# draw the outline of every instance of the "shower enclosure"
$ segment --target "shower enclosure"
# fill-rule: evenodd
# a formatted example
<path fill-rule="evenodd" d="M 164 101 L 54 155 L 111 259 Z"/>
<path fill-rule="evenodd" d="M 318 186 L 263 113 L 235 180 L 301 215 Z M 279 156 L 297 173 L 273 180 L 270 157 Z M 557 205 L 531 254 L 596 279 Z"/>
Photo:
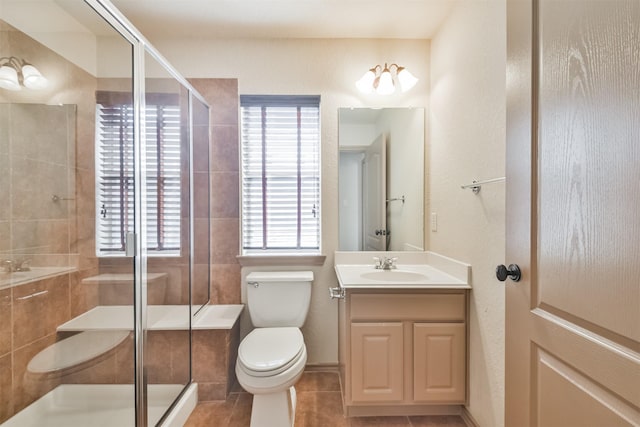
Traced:
<path fill-rule="evenodd" d="M 180 77 L 107 0 L 0 0 L 0 279 L 0 426 L 135 426 L 170 425 L 178 401 L 193 397 L 191 369 L 191 318 L 209 298 L 209 269 L 208 106 L 184 78 Z"/>

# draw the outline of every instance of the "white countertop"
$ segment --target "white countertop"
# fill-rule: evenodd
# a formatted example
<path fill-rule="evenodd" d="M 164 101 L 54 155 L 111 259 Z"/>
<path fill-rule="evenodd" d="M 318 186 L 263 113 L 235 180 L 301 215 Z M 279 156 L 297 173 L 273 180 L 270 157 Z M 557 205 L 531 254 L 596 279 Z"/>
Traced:
<path fill-rule="evenodd" d="M 335 261 L 335 269 L 340 287 L 347 289 L 471 289 L 471 265 L 431 252 L 359 252 L 355 253 L 341 252 L 336 252 Z M 373 257 L 397 258 L 394 269 L 388 270 L 376 269 L 373 262 Z"/>
<path fill-rule="evenodd" d="M 469 289 L 472 287 L 467 283 L 428 265 L 406 265 L 398 264 L 396 269 L 390 271 L 380 270 L 376 270 L 373 264 L 371 265 L 336 265 L 335 270 L 341 287 L 346 288 L 409 289 L 431 289 L 435 288 L 460 289 Z M 399 273 L 400 278 L 396 280 L 377 280 L 373 278 L 377 275 L 386 276 L 386 272 L 390 277 L 395 273 Z M 401 276 L 411 276 L 411 273 L 416 273 L 416 278 L 405 279 Z M 363 274 L 363 270 L 374 274 Z"/>

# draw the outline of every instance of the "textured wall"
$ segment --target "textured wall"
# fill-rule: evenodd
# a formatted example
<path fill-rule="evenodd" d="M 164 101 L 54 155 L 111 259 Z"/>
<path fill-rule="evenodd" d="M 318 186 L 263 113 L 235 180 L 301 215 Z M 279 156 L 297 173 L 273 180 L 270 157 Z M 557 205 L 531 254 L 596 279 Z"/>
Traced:
<path fill-rule="evenodd" d="M 487 179 L 504 176 L 505 128 L 505 87 L 506 53 L 505 2 L 501 0 L 479 1 L 461 1 L 432 41 L 432 54 L 431 143 L 429 148 L 430 210 L 438 213 L 438 229 L 429 236 L 431 250 L 470 263 L 473 267 L 473 289 L 471 293 L 470 328 L 470 365 L 469 386 L 470 394 L 469 411 L 481 426 L 503 426 L 504 394 L 504 287 L 494 276 L 495 266 L 504 262 L 504 208 L 504 183 L 486 185 L 477 196 L 469 190 L 461 190 L 459 186 L 475 179 Z"/>

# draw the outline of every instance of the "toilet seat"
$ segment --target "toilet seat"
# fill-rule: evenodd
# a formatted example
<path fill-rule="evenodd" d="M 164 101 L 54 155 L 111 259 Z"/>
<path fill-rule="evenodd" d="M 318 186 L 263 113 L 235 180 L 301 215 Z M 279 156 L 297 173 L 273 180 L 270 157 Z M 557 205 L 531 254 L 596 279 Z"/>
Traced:
<path fill-rule="evenodd" d="M 276 328 L 258 328 L 249 333 L 242 341 L 238 350 L 238 361 L 241 368 L 246 374 L 256 377 L 267 377 L 277 375 L 294 366 L 304 354 L 306 356 L 304 341 L 301 331 L 294 327 L 278 327 Z"/>
<path fill-rule="evenodd" d="M 50 374 L 70 368 L 79 366 L 96 358 L 106 353 L 115 348 L 129 336 L 129 331 L 85 331 L 59 341 L 49 346 L 41 351 L 28 363 L 27 372 L 34 374 Z"/>

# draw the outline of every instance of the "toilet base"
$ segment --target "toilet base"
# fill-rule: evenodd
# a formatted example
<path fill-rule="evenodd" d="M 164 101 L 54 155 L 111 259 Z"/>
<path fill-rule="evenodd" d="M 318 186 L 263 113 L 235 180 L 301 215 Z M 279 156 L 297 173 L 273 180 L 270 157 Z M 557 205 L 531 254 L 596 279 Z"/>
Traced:
<path fill-rule="evenodd" d="M 259 394 L 254 394 L 253 399 L 250 427 L 293 427 L 295 418 L 296 402 L 296 389 L 292 386 L 283 391 L 275 393 Z"/>

